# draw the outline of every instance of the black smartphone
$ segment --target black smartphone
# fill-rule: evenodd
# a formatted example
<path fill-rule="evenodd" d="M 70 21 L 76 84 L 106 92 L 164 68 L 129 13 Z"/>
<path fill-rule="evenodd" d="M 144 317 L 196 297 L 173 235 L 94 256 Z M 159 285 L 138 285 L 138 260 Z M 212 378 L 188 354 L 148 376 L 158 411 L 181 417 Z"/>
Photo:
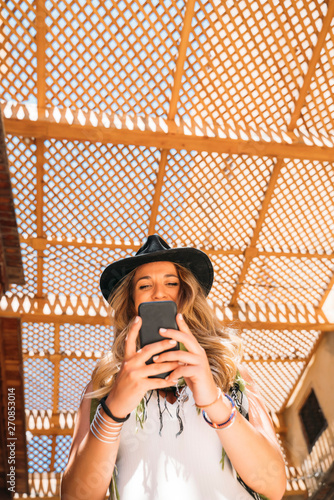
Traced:
<path fill-rule="evenodd" d="M 143 347 L 146 345 L 164 340 L 166 340 L 166 337 L 162 337 L 159 332 L 160 328 L 172 329 L 179 330 L 176 321 L 177 307 L 175 302 L 171 301 L 154 301 L 152 302 L 145 302 L 140 304 L 138 308 L 138 313 L 142 320 L 142 325 L 140 331 L 140 346 Z M 172 372 L 167 372 L 149 378 L 164 378 Z M 179 350 L 179 342 L 173 347 L 162 352 L 166 352 L 172 350 Z M 153 357 L 146 362 L 147 365 L 153 363 Z"/>

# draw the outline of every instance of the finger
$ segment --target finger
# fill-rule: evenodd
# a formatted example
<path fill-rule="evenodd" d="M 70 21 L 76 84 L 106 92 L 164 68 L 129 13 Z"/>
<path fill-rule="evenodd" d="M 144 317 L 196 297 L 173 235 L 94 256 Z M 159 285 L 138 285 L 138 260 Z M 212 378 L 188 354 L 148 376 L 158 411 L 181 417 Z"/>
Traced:
<path fill-rule="evenodd" d="M 185 332 L 178 330 L 160 328 L 159 332 L 161 336 L 170 338 L 176 340 L 184 345 L 187 351 L 189 351 L 198 354 L 202 353 L 202 349 L 198 342 L 192 333 Z"/>
<path fill-rule="evenodd" d="M 171 349 L 176 346 L 177 340 L 167 339 L 165 340 L 149 344 L 140 349 L 137 353 L 136 359 L 139 363 L 143 363 L 149 360 L 151 357 L 161 353 L 164 351 Z"/>
<path fill-rule="evenodd" d="M 141 326 L 142 322 L 141 318 L 138 316 L 136 316 L 131 324 L 127 337 L 125 341 L 125 352 L 124 359 L 126 360 L 133 356 L 136 352 L 136 348 L 137 340 Z"/>
<path fill-rule="evenodd" d="M 171 382 L 175 383 L 179 380 L 178 379 L 183 377 L 185 379 L 192 377 L 196 374 L 196 367 L 191 365 L 185 365 L 183 366 L 178 366 L 171 374 L 167 376 L 165 380 L 169 380 Z"/>
<path fill-rule="evenodd" d="M 138 374 L 145 377 L 157 376 L 157 375 L 168 372 L 172 372 L 179 366 L 177 362 L 167 362 L 165 363 L 155 363 L 147 365 L 141 370 L 139 370 Z"/>
<path fill-rule="evenodd" d="M 187 351 L 170 351 L 158 354 L 152 358 L 155 363 L 161 363 L 170 362 L 174 361 L 179 363 L 193 365 L 197 365 L 201 363 L 201 356 L 191 353 Z"/>
<path fill-rule="evenodd" d="M 178 313 L 176 317 L 176 321 L 180 331 L 190 334 L 192 337 L 193 335 L 187 324 L 182 315 L 182 314 Z"/>

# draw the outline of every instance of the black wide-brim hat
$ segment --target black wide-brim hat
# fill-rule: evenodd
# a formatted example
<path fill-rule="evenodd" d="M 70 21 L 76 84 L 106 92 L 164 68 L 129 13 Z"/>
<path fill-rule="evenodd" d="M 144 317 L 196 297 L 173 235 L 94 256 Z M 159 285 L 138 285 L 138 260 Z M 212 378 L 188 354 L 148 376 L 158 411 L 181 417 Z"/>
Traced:
<path fill-rule="evenodd" d="M 119 260 L 107 266 L 103 272 L 100 279 L 100 287 L 104 298 L 108 301 L 110 295 L 125 276 L 138 267 L 146 263 L 162 261 L 169 261 L 180 265 L 191 271 L 201 286 L 207 296 L 212 286 L 214 274 L 212 263 L 207 255 L 199 249 L 188 247 L 174 248 L 170 248 L 166 242 L 158 235 L 150 235 L 147 240 L 134 256 Z"/>

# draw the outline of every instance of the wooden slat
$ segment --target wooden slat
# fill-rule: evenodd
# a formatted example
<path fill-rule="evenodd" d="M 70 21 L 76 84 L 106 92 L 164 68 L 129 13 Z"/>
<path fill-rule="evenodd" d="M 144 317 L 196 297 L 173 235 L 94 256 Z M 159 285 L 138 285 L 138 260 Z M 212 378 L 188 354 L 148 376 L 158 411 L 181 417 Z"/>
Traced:
<path fill-rule="evenodd" d="M 47 248 L 47 246 L 55 246 L 66 247 L 71 246 L 78 248 L 92 248 L 117 250 L 131 250 L 134 254 L 141 247 L 141 243 L 136 243 L 130 240 L 97 240 L 91 237 L 89 240 L 81 239 L 75 239 L 49 238 L 21 237 L 20 239 L 21 243 L 25 243 L 37 250 Z M 321 260 L 334 260 L 334 253 L 315 253 L 301 252 L 281 252 L 257 250 L 257 256 L 277 257 L 303 258 Z M 199 248 L 210 256 L 225 256 L 236 255 L 241 256 L 244 252 L 241 250 L 230 249 L 232 250 L 216 249 L 208 248 L 199 246 Z"/>
<path fill-rule="evenodd" d="M 317 42 L 314 48 L 311 60 L 310 60 L 307 72 L 304 78 L 303 84 L 299 92 L 298 100 L 297 101 L 292 115 L 291 120 L 288 126 L 288 130 L 292 131 L 295 127 L 301 111 L 305 101 L 305 98 L 309 89 L 311 81 L 314 76 L 315 69 L 319 61 L 320 55 L 323 48 L 329 31 L 331 27 L 331 23 L 334 15 L 334 0 L 329 0 L 327 12 L 325 17 L 323 23 L 321 30 L 318 36 Z"/>
<path fill-rule="evenodd" d="M 111 324 L 110 312 L 104 301 L 80 296 L 64 296 L 60 298 L 56 296 L 54 301 L 47 298 L 33 298 L 27 296 L 2 299 L 1 304 L 1 317 L 21 317 L 23 321 L 29 322 L 64 323 L 82 323 L 107 325 Z M 223 314 L 226 325 L 237 323 L 238 327 L 247 329 L 290 330 L 299 329 L 329 331 L 334 330 L 334 325 L 329 322 L 322 310 L 318 309 L 309 310 L 296 304 L 291 304 L 289 308 L 282 304 L 253 304 L 247 303 L 231 308 L 216 307 L 217 312 Z"/>
<path fill-rule="evenodd" d="M 272 195 L 276 186 L 277 181 L 282 167 L 284 163 L 282 159 L 279 159 L 274 166 L 273 170 L 262 204 L 261 211 L 258 218 L 256 222 L 256 226 L 253 233 L 249 247 L 245 250 L 245 260 L 240 275 L 230 302 L 232 306 L 236 303 L 240 290 L 244 282 L 249 268 L 253 258 L 259 254 L 256 248 L 256 244 L 264 221 L 267 213 L 268 207 L 271 201 Z"/>
<path fill-rule="evenodd" d="M 46 60 L 46 56 L 45 52 L 46 48 L 46 22 L 45 24 L 46 13 L 45 0 L 37 0 L 36 5 L 36 36 L 37 58 L 37 93 L 38 115 L 40 119 L 45 117 L 46 89 L 46 70 L 45 66 Z"/>
<path fill-rule="evenodd" d="M 43 192 L 44 186 L 43 182 L 44 168 L 44 140 L 39 137 L 36 141 L 36 213 L 37 237 L 39 239 L 43 238 L 44 229 L 43 226 Z M 42 298 L 43 292 L 44 254 L 44 248 L 37 248 L 37 296 Z"/>
<path fill-rule="evenodd" d="M 181 84 L 184 68 L 189 37 L 194 11 L 195 4 L 195 0 L 187 0 L 185 13 L 182 30 L 178 56 L 174 77 L 172 92 L 170 103 L 168 116 L 168 120 L 174 120 L 177 109 L 177 105 L 179 97 L 179 93 L 181 88 Z"/>
<path fill-rule="evenodd" d="M 195 0 L 187 0 L 186 8 L 180 42 L 178 57 L 175 70 L 171 97 L 169 107 L 168 120 L 173 121 L 175 117 L 181 84 L 189 36 L 194 9 Z M 152 207 L 148 235 L 154 233 L 155 224 L 159 208 L 161 191 L 163 184 L 164 177 L 166 169 L 168 153 L 168 149 L 163 149 L 161 152 L 161 160 L 160 158 L 157 180 L 155 187 L 154 197 Z"/>
<path fill-rule="evenodd" d="M 330 293 L 334 286 L 334 271 L 333 274 L 329 283 L 327 289 L 324 293 L 321 300 L 320 301 L 318 305 L 319 308 L 321 309 L 323 306 L 328 297 L 329 293 Z"/>
<path fill-rule="evenodd" d="M 47 138 L 52 138 L 71 141 L 75 140 L 82 141 L 99 142 L 103 144 L 119 144 L 152 147 L 160 149 L 190 150 L 254 156 L 267 156 L 272 157 L 324 161 L 333 162 L 334 148 L 322 146 L 308 146 L 299 142 L 294 144 L 256 141 L 205 136 L 196 137 L 182 133 L 157 132 L 145 130 L 130 130 L 126 128 L 108 128 L 99 126 L 79 125 L 52 122 L 44 120 L 32 121 L 24 119 L 6 118 L 4 120 L 7 133 L 24 137 Z"/>
<path fill-rule="evenodd" d="M 152 234 L 155 233 L 155 226 L 160 204 L 160 198 L 166 169 L 168 153 L 168 150 L 165 149 L 161 151 L 161 156 L 159 164 L 159 168 L 158 172 L 157 179 L 155 186 L 153 201 L 151 212 L 150 221 L 148 230 L 148 234 Z"/>
<path fill-rule="evenodd" d="M 55 364 L 55 376 L 54 374 L 55 387 L 58 387 L 59 381 L 59 370 L 56 375 L 56 365 L 59 364 L 60 359 L 65 359 L 78 360 L 82 359 L 89 360 L 91 359 L 96 360 L 100 359 L 100 355 L 98 358 L 93 352 L 90 356 L 86 352 L 80 354 L 76 352 L 68 352 L 54 353 L 46 352 L 42 354 L 38 352 L 31 352 L 27 353 L 23 353 L 23 360 L 32 359 L 47 359 L 51 361 Z M 296 356 L 294 357 L 269 357 L 256 357 L 252 358 L 246 357 L 243 359 L 243 363 L 247 364 L 252 362 L 261 363 L 259 364 L 268 363 L 285 363 L 306 362 L 305 358 Z M 57 399 L 57 395 L 54 391 L 54 404 Z M 52 412 L 57 413 L 58 409 L 54 407 Z"/>

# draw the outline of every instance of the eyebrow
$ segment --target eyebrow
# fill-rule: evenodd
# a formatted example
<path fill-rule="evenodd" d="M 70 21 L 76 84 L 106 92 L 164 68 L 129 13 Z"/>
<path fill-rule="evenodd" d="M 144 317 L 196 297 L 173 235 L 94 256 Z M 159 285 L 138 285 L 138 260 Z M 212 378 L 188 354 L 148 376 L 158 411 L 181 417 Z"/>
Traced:
<path fill-rule="evenodd" d="M 152 277 L 150 276 L 144 276 L 140 278 L 135 282 L 137 283 L 141 280 L 148 279 L 152 279 Z M 162 277 L 166 278 L 167 277 L 173 277 L 178 279 L 178 276 L 173 274 L 166 274 Z"/>

